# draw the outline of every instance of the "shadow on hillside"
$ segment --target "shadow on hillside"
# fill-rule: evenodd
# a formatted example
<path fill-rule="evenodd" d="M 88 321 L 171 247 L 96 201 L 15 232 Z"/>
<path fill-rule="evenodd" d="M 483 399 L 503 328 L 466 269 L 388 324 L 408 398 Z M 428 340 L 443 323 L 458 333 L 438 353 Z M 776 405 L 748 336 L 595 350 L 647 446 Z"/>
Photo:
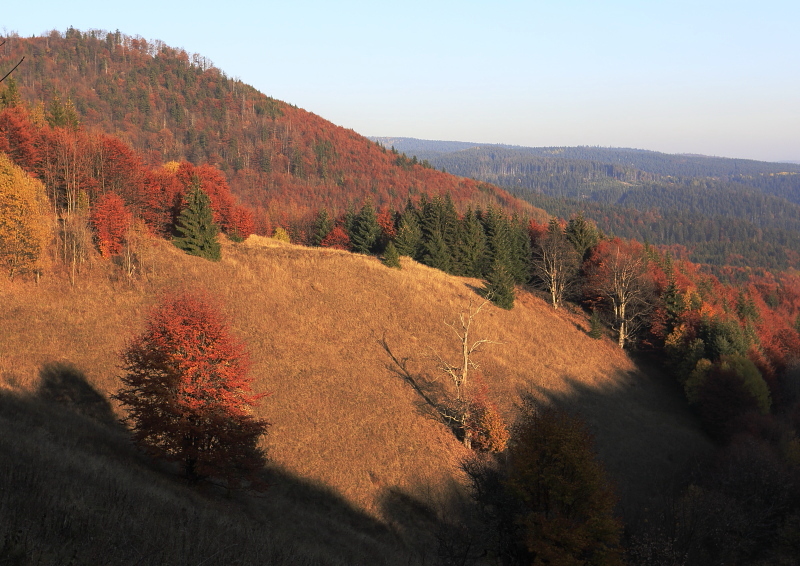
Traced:
<path fill-rule="evenodd" d="M 273 466 L 265 470 L 270 487 L 263 495 L 240 491 L 229 493 L 213 487 L 193 489 L 140 454 L 122 426 L 107 427 L 107 422 L 115 422 L 108 401 L 88 384 L 83 374 L 71 364 L 57 363 L 43 366 L 41 387 L 33 394 L 0 390 L 0 489 L 4 517 L 0 524 L 0 564 L 10 553 L 20 558 L 19 564 L 35 563 L 34 556 L 48 556 L 48 563 L 128 563 L 157 564 L 399 564 L 418 564 L 415 552 L 399 543 L 398 534 L 330 489 Z"/>
<path fill-rule="evenodd" d="M 587 424 L 594 437 L 596 450 L 615 486 L 619 501 L 619 508 L 628 521 L 644 516 L 647 510 L 657 510 L 668 504 L 671 493 L 687 480 L 690 473 L 713 452 L 713 445 L 690 410 L 678 386 L 655 367 L 641 366 L 641 372 L 620 372 L 613 386 L 599 387 L 584 383 L 569 375 L 562 376 L 567 390 L 557 392 L 540 389 L 519 392 L 521 396 L 532 392 L 536 398 L 577 415 Z"/>
<path fill-rule="evenodd" d="M 44 401 L 56 403 L 84 416 L 90 417 L 107 425 L 116 425 L 117 421 L 109 401 L 88 382 L 84 373 L 74 365 L 68 362 L 48 362 L 41 367 L 39 374 L 40 380 L 36 395 Z"/>
<path fill-rule="evenodd" d="M 394 487 L 384 490 L 380 501 L 382 513 L 394 530 L 406 540 L 414 540 L 426 554 L 421 557 L 424 563 L 426 558 L 432 557 L 435 564 L 473 564 L 481 557 L 485 557 L 490 545 L 491 534 L 486 532 L 487 525 L 481 520 L 479 510 L 467 488 L 454 482 L 448 486 L 434 488 L 422 482 L 407 489 Z"/>
<path fill-rule="evenodd" d="M 384 367 L 390 372 L 410 386 L 417 395 L 416 407 L 419 414 L 425 417 L 443 423 L 442 415 L 445 410 L 445 401 L 449 397 L 442 382 L 430 378 L 427 374 L 412 372 L 409 368 L 410 357 L 400 357 L 391 347 L 384 336 L 378 342 L 386 353 L 388 361 Z"/>

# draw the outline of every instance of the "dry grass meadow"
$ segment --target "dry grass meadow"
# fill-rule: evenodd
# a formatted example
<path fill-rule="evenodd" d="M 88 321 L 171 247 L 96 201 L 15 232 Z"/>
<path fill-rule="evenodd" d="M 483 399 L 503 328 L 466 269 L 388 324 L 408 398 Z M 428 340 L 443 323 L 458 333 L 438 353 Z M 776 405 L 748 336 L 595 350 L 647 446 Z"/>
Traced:
<path fill-rule="evenodd" d="M 153 242 L 140 275 L 130 282 L 116 266 L 96 260 L 84 269 L 73 286 L 56 272 L 34 281 L 0 282 L 0 431 L 3 444 L 3 489 L 44 490 L 34 479 L 15 476 L 25 458 L 62 462 L 38 482 L 59 486 L 59 474 L 69 473 L 97 486 L 109 484 L 128 504 L 145 505 L 150 498 L 197 499 L 189 490 L 158 491 L 163 471 L 139 458 L 114 420 L 119 411 L 108 398 L 118 388 L 118 354 L 126 340 L 142 330 L 147 311 L 164 289 L 177 286 L 205 288 L 220 298 L 233 329 L 249 347 L 256 390 L 270 393 L 258 411 L 273 424 L 263 443 L 274 467 L 275 489 L 237 513 L 246 513 L 279 531 L 259 556 L 279 556 L 273 545 L 306 545 L 304 536 L 323 548 L 346 548 L 341 539 L 348 538 L 355 549 L 330 561 L 317 562 L 312 548 L 307 562 L 268 560 L 263 563 L 378 563 L 375 547 L 399 558 L 403 552 L 419 552 L 421 542 L 412 542 L 441 507 L 463 489 L 459 463 L 468 453 L 447 428 L 427 415 L 413 390 L 393 372 L 382 338 L 397 357 L 408 357 L 411 371 L 439 380 L 433 353 L 456 361 L 459 345 L 447 323 L 481 300 L 475 292 L 481 281 L 453 277 L 403 258 L 403 270 L 386 268 L 376 259 L 334 250 L 307 248 L 253 236 L 242 244 L 225 243 L 220 264 L 188 256 L 163 241 Z M 598 449 L 617 485 L 622 512 L 630 513 L 656 499 L 662 483 L 708 446 L 675 390 L 655 370 L 641 371 L 610 339 L 594 340 L 586 336 L 587 319 L 580 311 L 554 311 L 535 294 L 520 291 L 514 309 L 508 312 L 488 304 L 477 317 L 471 335 L 496 341 L 475 355 L 492 397 L 510 422 L 522 394 L 530 393 L 545 402 L 558 403 L 582 414 L 595 432 Z M 213 508 L 193 519 L 200 526 L 222 520 Z M 52 378 L 59 368 L 87 383 L 70 388 L 64 377 Z M 0 502 L 0 511 L 12 512 L 15 499 L 7 494 Z M 118 473 L 105 457 L 127 462 L 124 473 Z M 248 531 L 235 535 L 248 540 L 259 535 Z M 73 439 L 57 438 L 74 426 Z M 84 436 L 92 447 L 79 454 Z M 314 536 L 302 535 L 311 524 L 316 525 Z M 142 474 L 135 477 L 130 466 L 141 466 Z M 84 492 L 73 486 L 74 499 Z M 67 505 L 56 497 L 52 506 Z M 92 503 L 71 501 L 82 508 Z"/>

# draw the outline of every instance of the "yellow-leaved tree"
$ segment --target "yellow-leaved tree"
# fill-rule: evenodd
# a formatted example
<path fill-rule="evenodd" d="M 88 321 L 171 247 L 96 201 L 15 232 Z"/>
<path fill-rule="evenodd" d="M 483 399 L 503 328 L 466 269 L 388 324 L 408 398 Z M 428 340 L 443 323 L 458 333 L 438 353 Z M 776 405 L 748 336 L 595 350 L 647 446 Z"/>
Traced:
<path fill-rule="evenodd" d="M 40 266 L 40 259 L 50 237 L 50 227 L 48 219 L 48 202 L 44 185 L 39 180 L 32 177 L 17 165 L 5 154 L 0 153 L 0 268 L 6 271 L 10 278 L 19 273 L 37 271 Z"/>

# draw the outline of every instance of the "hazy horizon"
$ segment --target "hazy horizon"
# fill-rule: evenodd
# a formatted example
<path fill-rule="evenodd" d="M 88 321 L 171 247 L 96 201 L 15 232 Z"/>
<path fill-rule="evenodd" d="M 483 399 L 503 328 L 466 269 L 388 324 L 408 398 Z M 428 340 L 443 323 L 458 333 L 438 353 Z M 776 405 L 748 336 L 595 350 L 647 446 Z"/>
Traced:
<path fill-rule="evenodd" d="M 779 162 L 800 162 L 799 54 L 793 42 L 793 23 L 800 20 L 800 4 L 775 0 L 760 3 L 708 1 L 638 2 L 617 0 L 601 4 L 584 0 L 558 3 L 503 1 L 488 6 L 476 1 L 405 2 L 402 6 L 352 1 L 334 3 L 303 1 L 292 3 L 235 1 L 222 6 L 209 1 L 161 3 L 147 0 L 131 5 L 110 5 L 84 0 L 68 3 L 35 0 L 3 7 L 2 34 L 41 35 L 52 29 L 103 29 L 152 39 L 205 56 L 229 76 L 238 78 L 268 95 L 300 107 L 362 134 L 437 140 L 466 140 L 524 146 L 585 146 L 638 148 L 669 153 L 688 153 Z"/>

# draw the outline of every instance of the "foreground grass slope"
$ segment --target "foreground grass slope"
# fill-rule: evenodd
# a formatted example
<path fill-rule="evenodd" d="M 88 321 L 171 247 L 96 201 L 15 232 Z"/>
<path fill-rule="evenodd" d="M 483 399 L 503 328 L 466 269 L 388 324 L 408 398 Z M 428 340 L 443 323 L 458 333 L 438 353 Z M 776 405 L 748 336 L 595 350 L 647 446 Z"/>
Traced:
<path fill-rule="evenodd" d="M 108 493 L 122 492 L 127 514 L 147 505 L 153 489 L 162 513 L 201 508 L 196 522 L 250 518 L 266 530 L 277 529 L 280 542 L 304 535 L 286 527 L 286 523 L 356 525 L 351 529 L 321 525 L 314 543 L 334 549 L 356 546 L 364 561 L 374 545 L 395 556 L 460 492 L 463 481 L 458 464 L 468 453 L 445 427 L 428 416 L 410 387 L 394 373 L 382 341 L 416 373 L 437 378 L 435 354 L 456 361 L 459 345 L 446 324 L 480 299 L 475 292 L 481 281 L 452 277 L 404 258 L 402 271 L 387 268 L 373 258 L 332 250 L 296 246 L 254 236 L 241 244 L 225 243 L 220 264 L 190 257 L 163 241 L 153 242 L 139 278 L 129 283 L 111 265 L 97 261 L 83 272 L 74 287 L 55 274 L 39 283 L 4 282 L 0 294 L 0 419 L 5 489 L 17 485 L 42 494 L 38 506 L 58 506 L 65 489 L 80 500 L 82 483 Z M 164 289 L 176 286 L 205 288 L 220 297 L 233 328 L 249 347 L 256 390 L 270 393 L 258 413 L 274 423 L 263 443 L 274 466 L 276 488 L 262 500 L 233 500 L 222 519 L 208 500 L 197 508 L 196 497 L 138 456 L 114 421 L 120 414 L 109 398 L 119 387 L 119 352 L 130 337 L 142 330 L 146 312 Z M 643 506 L 664 480 L 708 446 L 675 393 L 656 373 L 643 373 L 609 340 L 594 341 L 586 335 L 587 322 L 580 313 L 554 312 L 541 298 L 522 292 L 511 312 L 487 305 L 476 320 L 472 336 L 497 341 L 475 356 L 491 395 L 508 420 L 513 420 L 516 404 L 525 392 L 580 412 L 596 433 L 598 448 L 618 486 L 623 512 Z M 274 520 L 281 505 L 293 509 L 284 522 Z M 236 535 L 250 541 L 258 529 L 251 525 Z M 30 469 L 28 486 L 14 471 Z M 70 430 L 71 439 L 58 438 L 60 430 Z"/>

